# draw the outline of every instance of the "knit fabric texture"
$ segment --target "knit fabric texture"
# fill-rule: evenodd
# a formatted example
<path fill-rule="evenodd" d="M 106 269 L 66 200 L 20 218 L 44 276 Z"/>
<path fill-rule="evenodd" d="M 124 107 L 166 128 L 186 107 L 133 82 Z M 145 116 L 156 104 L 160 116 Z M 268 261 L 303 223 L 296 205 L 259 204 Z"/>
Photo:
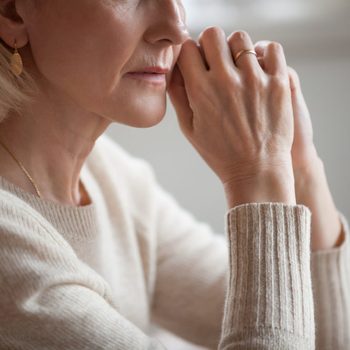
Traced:
<path fill-rule="evenodd" d="M 104 134 L 98 139 L 81 172 L 81 180 L 91 200 L 90 204 L 79 207 L 69 206 L 38 198 L 0 177 L 0 349 L 23 350 L 82 350 L 86 349 L 121 350 L 145 349 L 164 350 L 165 346 L 150 334 L 150 324 L 155 323 L 184 339 L 210 349 L 301 349 L 350 349 L 350 238 L 346 219 L 340 213 L 345 239 L 340 247 L 315 253 L 310 251 L 310 232 L 311 212 L 304 206 L 279 203 L 250 203 L 231 208 L 225 213 L 222 233 L 214 232 L 207 223 L 198 220 L 186 210 L 158 183 L 153 169 L 149 163 L 132 155 Z"/>

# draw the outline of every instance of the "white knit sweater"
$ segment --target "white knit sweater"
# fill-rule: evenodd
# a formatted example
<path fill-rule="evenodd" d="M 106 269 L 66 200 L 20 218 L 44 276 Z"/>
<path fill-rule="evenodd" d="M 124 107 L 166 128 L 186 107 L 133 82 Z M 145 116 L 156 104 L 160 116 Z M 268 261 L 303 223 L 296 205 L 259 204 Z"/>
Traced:
<path fill-rule="evenodd" d="M 82 170 L 81 178 L 93 203 L 83 207 L 66 206 L 41 199 L 22 190 L 0 177 L 0 349 L 20 350 L 145 349 L 165 349 L 162 344 L 148 335 L 150 322 L 154 322 L 185 339 L 212 349 L 350 349 L 350 237 L 345 221 L 342 216 L 346 239 L 340 248 L 317 253 L 310 253 L 310 212 L 306 207 L 284 205 L 280 203 L 249 204 L 230 209 L 225 216 L 225 236 L 214 233 L 208 224 L 198 221 L 188 212 L 181 208 L 174 198 L 160 186 L 150 165 L 145 161 L 132 156 L 107 137 L 100 137 Z"/>

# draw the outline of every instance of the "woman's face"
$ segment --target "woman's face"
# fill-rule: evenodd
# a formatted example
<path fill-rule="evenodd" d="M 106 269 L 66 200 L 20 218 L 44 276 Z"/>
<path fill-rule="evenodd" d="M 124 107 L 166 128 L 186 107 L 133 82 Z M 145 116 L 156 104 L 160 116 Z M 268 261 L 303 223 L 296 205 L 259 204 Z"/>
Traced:
<path fill-rule="evenodd" d="M 166 86 L 180 51 L 181 45 L 188 36 L 185 24 L 185 13 L 180 0 L 29 0 L 21 0 L 17 10 L 26 25 L 33 62 L 41 81 L 45 81 L 45 89 L 66 95 L 83 109 L 116 122 L 138 127 L 149 127 L 159 122 L 164 117 L 166 106 Z M 169 70 L 165 75 L 150 73 L 156 66 Z M 146 75 L 139 72 L 149 71 Z"/>

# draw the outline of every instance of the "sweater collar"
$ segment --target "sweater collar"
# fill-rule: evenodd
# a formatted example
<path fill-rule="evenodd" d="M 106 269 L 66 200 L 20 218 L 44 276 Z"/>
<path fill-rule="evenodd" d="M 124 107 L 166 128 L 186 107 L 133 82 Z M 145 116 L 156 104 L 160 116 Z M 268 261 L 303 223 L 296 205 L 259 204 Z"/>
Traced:
<path fill-rule="evenodd" d="M 75 206 L 62 204 L 40 198 L 34 194 L 25 191 L 21 188 L 8 181 L 0 175 L 0 187 L 5 190 L 15 195 L 24 201 L 37 211 L 61 234 L 66 238 L 71 241 L 90 239 L 97 235 L 97 224 L 96 205 L 91 187 L 92 176 L 85 164 L 82 168 L 81 173 L 81 180 L 91 200 L 90 204 L 83 206 Z"/>

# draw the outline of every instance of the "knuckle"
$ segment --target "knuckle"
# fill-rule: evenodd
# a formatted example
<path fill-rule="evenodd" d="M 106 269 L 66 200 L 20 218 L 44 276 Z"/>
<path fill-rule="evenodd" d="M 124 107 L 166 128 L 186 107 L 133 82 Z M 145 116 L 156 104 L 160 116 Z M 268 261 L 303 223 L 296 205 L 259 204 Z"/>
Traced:
<path fill-rule="evenodd" d="M 216 26 L 212 26 L 207 28 L 199 35 L 199 39 L 198 39 L 201 43 L 201 41 L 210 39 L 215 38 L 225 37 L 225 33 L 223 29 L 220 27 Z"/>
<path fill-rule="evenodd" d="M 222 64 L 218 70 L 215 73 L 214 79 L 215 79 L 220 83 L 226 84 L 224 83 L 226 82 L 227 83 L 232 80 L 235 81 L 236 79 L 237 74 L 233 74 L 233 71 L 231 67 L 227 64 Z"/>
<path fill-rule="evenodd" d="M 229 42 L 244 41 L 250 40 L 250 36 L 249 35 L 246 31 L 240 30 L 241 31 L 237 31 L 231 34 L 229 38 Z"/>
<path fill-rule="evenodd" d="M 269 45 L 270 42 L 271 44 L 271 41 L 265 40 L 259 40 L 261 41 L 257 41 L 254 46 L 257 47 L 262 47 L 264 48 Z"/>
<path fill-rule="evenodd" d="M 236 74 L 231 74 L 229 73 L 225 75 L 225 78 L 222 78 L 220 83 L 223 88 L 223 90 L 226 90 L 230 92 L 235 91 L 235 90 L 240 88 L 240 86 L 241 82 L 239 78 Z"/>
<path fill-rule="evenodd" d="M 193 39 L 189 39 L 187 40 L 182 44 L 181 48 L 181 52 L 185 51 L 193 47 L 196 47 L 197 46 L 195 41 Z"/>
<path fill-rule="evenodd" d="M 273 50 L 271 51 L 279 52 L 283 51 L 283 47 L 280 43 L 276 42 L 270 42 L 268 45 L 269 49 Z"/>

